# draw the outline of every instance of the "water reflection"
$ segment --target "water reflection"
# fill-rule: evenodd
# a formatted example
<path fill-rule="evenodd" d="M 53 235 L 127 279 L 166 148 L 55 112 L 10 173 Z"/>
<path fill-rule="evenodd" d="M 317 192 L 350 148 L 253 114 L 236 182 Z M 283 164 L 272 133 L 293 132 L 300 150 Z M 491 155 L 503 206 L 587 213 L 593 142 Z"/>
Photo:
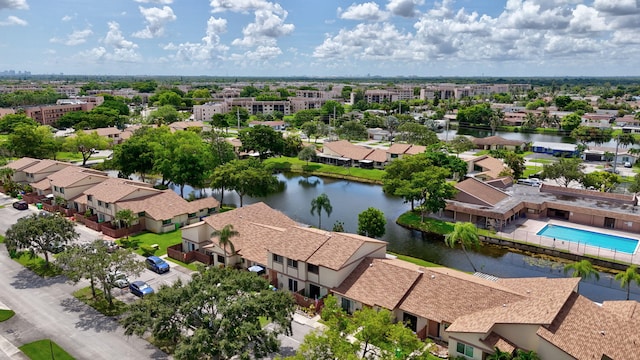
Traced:
<path fill-rule="evenodd" d="M 261 201 L 282 212 L 298 222 L 312 225 L 317 224 L 317 217 L 310 213 L 312 199 L 323 193 L 329 196 L 334 211 L 328 217 L 323 213 L 323 228 L 330 230 L 335 222 L 342 221 L 346 232 L 357 232 L 357 215 L 369 207 L 374 207 L 384 212 L 387 221 L 386 232 L 382 239 L 388 242 L 388 251 L 404 254 L 468 272 L 473 270 L 461 249 L 457 248 L 453 249 L 446 246 L 441 236 L 433 235 L 428 236 L 416 231 L 412 231 L 401 227 L 394 222 L 398 216 L 410 209 L 410 204 L 406 203 L 400 198 L 386 195 L 382 191 L 380 186 L 312 176 L 302 176 L 298 174 L 285 173 L 277 175 L 279 180 L 284 183 L 284 190 L 263 198 L 244 197 L 244 203 L 249 204 Z M 566 277 L 563 271 L 564 263 L 520 253 L 512 252 L 504 248 L 486 245 L 468 251 L 470 259 L 480 271 L 499 277 Z M 626 298 L 626 293 L 609 273 L 600 273 L 600 280 L 591 279 L 581 284 L 580 293 L 595 301 L 614 300 L 622 300 Z M 239 206 L 239 197 L 233 192 L 224 192 L 224 203 Z M 631 299 L 640 300 L 640 288 L 634 283 L 631 288 Z M 220 192 L 204 188 L 203 193 L 220 199 Z M 185 186 L 185 195 L 195 190 Z M 179 192 L 179 187 L 173 190 Z"/>

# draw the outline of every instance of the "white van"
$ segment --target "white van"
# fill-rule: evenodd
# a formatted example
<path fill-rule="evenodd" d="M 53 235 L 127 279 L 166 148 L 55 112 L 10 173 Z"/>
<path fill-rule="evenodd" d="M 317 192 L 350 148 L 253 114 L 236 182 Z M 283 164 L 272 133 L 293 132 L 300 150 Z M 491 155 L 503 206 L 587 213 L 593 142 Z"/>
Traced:
<path fill-rule="evenodd" d="M 542 183 L 542 181 L 541 180 L 536 178 L 526 179 L 522 178 L 524 179 L 519 179 L 517 180 L 517 184 L 539 187 Z"/>

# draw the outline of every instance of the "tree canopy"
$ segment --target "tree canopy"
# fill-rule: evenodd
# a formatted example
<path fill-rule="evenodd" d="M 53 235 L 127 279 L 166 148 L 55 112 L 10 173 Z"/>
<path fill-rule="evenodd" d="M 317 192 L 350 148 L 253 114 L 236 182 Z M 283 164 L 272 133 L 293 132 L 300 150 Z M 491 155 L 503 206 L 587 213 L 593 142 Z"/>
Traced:
<path fill-rule="evenodd" d="M 461 247 L 473 269 L 475 273 L 477 270 L 470 258 L 467 252 L 467 247 L 476 247 L 480 245 L 477 227 L 473 223 L 467 222 L 456 222 L 453 231 L 445 236 L 445 242 L 448 246 L 453 248 L 456 244 L 460 244 Z"/>
<path fill-rule="evenodd" d="M 545 179 L 554 179 L 559 184 L 563 186 L 568 187 L 571 182 L 580 182 L 585 174 L 583 172 L 584 166 L 581 159 L 575 158 L 561 158 L 556 162 L 543 165 L 541 177 Z"/>
<path fill-rule="evenodd" d="M 11 226 L 6 233 L 5 240 L 7 247 L 10 251 L 25 249 L 34 257 L 39 253 L 44 255 L 47 266 L 49 265 L 49 256 L 48 252 L 55 247 L 66 244 L 78 238 L 79 235 L 75 228 L 75 224 L 63 217 L 58 215 L 46 216 L 40 216 L 34 213 L 33 215 L 23 218 Z"/>
<path fill-rule="evenodd" d="M 241 359 L 262 358 L 277 351 L 279 347 L 278 335 L 289 332 L 295 302 L 288 292 L 271 290 L 268 281 L 252 272 L 240 271 L 230 268 L 209 267 L 196 273 L 188 283 L 176 282 L 171 286 L 163 285 L 155 295 L 146 297 L 132 304 L 129 312 L 121 321 L 127 335 L 150 333 L 156 340 L 169 342 L 175 345 L 174 358 L 179 359 L 226 359 L 237 356 Z M 260 324 L 260 318 L 268 318 L 275 326 L 271 329 L 265 329 Z"/>
<path fill-rule="evenodd" d="M 101 150 L 106 149 L 109 145 L 109 139 L 100 135 L 95 131 L 90 132 L 78 131 L 72 136 L 68 136 L 64 141 L 63 148 L 69 151 L 82 154 L 82 166 L 85 166 L 87 162 L 93 153 L 93 150 Z"/>
<path fill-rule="evenodd" d="M 317 214 L 319 219 L 318 228 L 321 229 L 321 225 L 322 211 L 326 212 L 328 218 L 330 216 L 333 209 L 329 198 L 326 193 L 322 193 L 311 201 L 311 207 L 310 211 L 312 215 Z"/>
<path fill-rule="evenodd" d="M 369 207 L 358 215 L 358 234 L 374 238 L 382 237 L 385 233 L 386 219 L 382 211 L 373 207 Z"/>
<path fill-rule="evenodd" d="M 258 152 L 260 159 L 265 159 L 269 157 L 282 154 L 284 149 L 284 143 L 282 134 L 276 131 L 271 127 L 263 125 L 258 125 L 247 129 L 243 129 L 237 134 L 242 144 L 242 149 L 247 152 Z"/>

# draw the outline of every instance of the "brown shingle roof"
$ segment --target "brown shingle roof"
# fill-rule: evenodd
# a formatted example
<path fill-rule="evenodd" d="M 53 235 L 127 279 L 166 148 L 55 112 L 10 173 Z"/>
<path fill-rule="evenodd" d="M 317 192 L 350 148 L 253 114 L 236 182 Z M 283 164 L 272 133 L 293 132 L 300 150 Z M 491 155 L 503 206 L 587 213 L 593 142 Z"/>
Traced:
<path fill-rule="evenodd" d="M 503 352 L 512 353 L 516 350 L 517 346 L 512 343 L 494 332 L 491 332 L 482 342 L 486 345 L 491 349 L 497 348 Z"/>
<path fill-rule="evenodd" d="M 588 299 L 574 292 L 549 326 L 540 327 L 537 333 L 540 337 L 577 359 L 601 359 L 605 354 L 609 359 L 624 360 L 638 359 L 638 344 L 640 344 L 640 334 L 637 330 L 637 322 L 621 316 L 617 313 L 611 311 L 605 306 L 599 306 Z"/>
<path fill-rule="evenodd" d="M 190 202 L 187 201 L 171 190 L 166 190 L 157 194 L 136 199 L 122 201 L 116 202 L 119 206 L 125 209 L 129 209 L 136 213 L 144 211 L 148 216 L 156 220 L 166 220 L 171 219 L 178 215 L 194 213 L 202 209 L 218 207 L 219 202 L 213 198 L 206 198 Z"/>
<path fill-rule="evenodd" d="M 51 184 L 48 178 L 45 178 L 40 181 L 35 183 L 31 183 L 31 187 L 35 189 L 43 191 L 48 190 L 51 188 Z"/>
<path fill-rule="evenodd" d="M 106 173 L 100 171 L 74 166 L 69 166 L 47 176 L 50 181 L 52 185 L 60 187 L 67 187 L 72 185 L 84 179 L 89 178 L 99 178 L 105 180 L 109 178 Z"/>
<path fill-rule="evenodd" d="M 19 171 L 32 166 L 43 160 L 41 160 L 27 157 L 23 157 L 23 158 L 18 159 L 11 162 L 4 166 L 5 167 L 13 169 L 15 171 Z"/>
<path fill-rule="evenodd" d="M 46 169 L 51 166 L 56 164 L 66 166 L 73 166 L 72 164 L 68 163 L 61 162 L 48 159 L 44 159 L 27 168 L 23 169 L 26 173 L 37 173 Z"/>
<path fill-rule="evenodd" d="M 343 157 L 350 158 L 354 160 L 364 160 L 373 150 L 365 147 L 352 144 L 346 140 L 337 141 L 329 142 L 324 143 L 324 148 L 331 150 L 333 152 L 338 154 Z"/>
<path fill-rule="evenodd" d="M 501 160 L 494 158 L 490 156 L 487 156 L 474 162 L 479 166 L 483 169 L 486 174 L 493 178 L 498 178 L 500 173 L 505 169 L 505 165 Z"/>
<path fill-rule="evenodd" d="M 145 190 L 145 193 L 152 192 L 160 193 L 162 190 L 153 189 L 150 184 L 117 178 L 110 178 L 84 191 L 84 194 L 93 196 L 97 199 L 109 203 L 114 203 L 126 196 L 136 191 Z"/>
<path fill-rule="evenodd" d="M 517 302 L 525 297 L 495 282 L 481 278 L 452 269 L 435 267 L 423 269 L 424 274 L 399 307 L 402 310 L 434 321 L 451 323 L 461 316 L 473 313 L 483 309 L 491 308 L 501 304 L 507 304 Z"/>
<path fill-rule="evenodd" d="M 333 289 L 334 292 L 367 305 L 374 306 L 380 306 L 389 309 L 395 309 L 405 295 L 422 275 L 418 270 L 394 265 L 394 261 L 387 259 L 379 259 L 365 258 L 354 270 L 338 287 Z"/>
<path fill-rule="evenodd" d="M 479 180 L 472 178 L 468 178 L 465 180 L 457 183 L 455 187 L 458 191 L 480 200 L 488 205 L 492 206 L 509 197 L 509 195 L 491 186 L 486 184 Z"/>
<path fill-rule="evenodd" d="M 503 138 L 499 136 L 490 136 L 483 138 L 471 138 L 471 141 L 476 145 L 493 145 L 516 146 L 521 146 L 527 143 L 526 141 L 518 140 L 511 140 Z"/>
<path fill-rule="evenodd" d="M 352 256 L 367 243 L 377 245 L 376 249 L 386 246 L 386 242 L 354 234 L 346 233 L 330 232 L 327 240 L 308 258 L 307 262 L 335 270 L 339 270 L 353 261 Z M 307 228 L 306 231 L 311 231 L 316 229 Z"/>

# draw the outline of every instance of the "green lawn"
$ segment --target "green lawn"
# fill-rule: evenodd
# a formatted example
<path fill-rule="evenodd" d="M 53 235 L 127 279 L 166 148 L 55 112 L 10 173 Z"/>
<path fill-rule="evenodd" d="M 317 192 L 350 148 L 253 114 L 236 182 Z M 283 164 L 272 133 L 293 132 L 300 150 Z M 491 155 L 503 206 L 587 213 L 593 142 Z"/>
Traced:
<path fill-rule="evenodd" d="M 400 216 L 397 221 L 398 224 L 408 226 L 422 231 L 444 235 L 450 233 L 453 229 L 453 223 L 446 222 L 427 217 L 425 217 L 424 222 L 421 222 L 421 215 L 417 212 L 413 212 L 409 211 L 401 215 Z"/>
<path fill-rule="evenodd" d="M 543 167 L 541 166 L 535 166 L 527 165 L 524 172 L 523 173 L 522 177 L 524 178 L 528 178 L 529 176 L 537 173 L 543 170 Z"/>
<path fill-rule="evenodd" d="M 91 287 L 86 287 L 72 293 L 74 297 L 95 309 L 104 315 L 109 316 L 115 316 L 123 314 L 127 309 L 127 305 L 117 299 L 113 299 L 113 306 L 110 307 L 101 290 L 96 289 L 96 298 L 92 298 Z M 111 295 L 114 295 L 120 289 L 114 288 Z"/>
<path fill-rule="evenodd" d="M 47 266 L 44 259 L 38 256 L 32 258 L 28 252 L 17 252 L 13 258 L 16 261 L 25 267 L 29 269 L 38 275 L 42 277 L 51 277 L 56 276 L 61 274 L 61 269 L 53 264 L 51 263 Z M 50 256 L 50 261 L 52 258 Z"/>
<path fill-rule="evenodd" d="M 269 164 L 278 170 L 305 173 L 330 177 L 350 179 L 356 181 L 381 182 L 385 170 L 373 169 L 366 169 L 350 167 L 345 167 L 322 164 L 312 162 L 308 162 L 292 157 L 279 157 L 275 158 L 270 158 L 265 160 L 265 164 Z"/>
<path fill-rule="evenodd" d="M 5 309 L 0 309 L 0 322 L 6 321 L 15 315 L 15 312 L 11 310 Z"/>
<path fill-rule="evenodd" d="M 78 152 L 71 152 L 61 151 L 56 154 L 56 159 L 59 161 L 81 161 L 83 160 L 82 155 Z"/>
<path fill-rule="evenodd" d="M 48 339 L 41 340 L 26 344 L 20 347 L 20 350 L 29 358 L 33 360 L 49 360 L 53 359 L 60 360 L 74 360 L 74 358 L 70 355 L 63 349 L 55 343 Z"/>
<path fill-rule="evenodd" d="M 539 158 L 537 159 L 528 159 L 529 162 L 531 162 L 543 164 L 547 164 L 554 163 L 555 161 L 551 159 Z"/>
<path fill-rule="evenodd" d="M 395 256 L 399 259 L 405 261 L 421 266 L 426 267 L 442 267 L 442 265 L 437 264 L 424 260 L 404 255 L 388 252 L 390 254 Z"/>
<path fill-rule="evenodd" d="M 155 253 L 156 256 L 165 255 L 168 247 L 182 242 L 181 234 L 181 230 L 177 230 L 170 232 L 161 234 L 157 234 L 149 232 L 139 234 L 132 236 L 127 240 L 123 238 L 117 241 L 121 245 L 125 245 L 127 241 L 129 242 L 136 253 L 143 255 L 143 252 L 141 248 L 142 245 L 149 245 L 158 244 L 158 249 Z"/>
<path fill-rule="evenodd" d="M 4 243 L 5 237 L 1 235 L 0 236 L 0 243 Z"/>

